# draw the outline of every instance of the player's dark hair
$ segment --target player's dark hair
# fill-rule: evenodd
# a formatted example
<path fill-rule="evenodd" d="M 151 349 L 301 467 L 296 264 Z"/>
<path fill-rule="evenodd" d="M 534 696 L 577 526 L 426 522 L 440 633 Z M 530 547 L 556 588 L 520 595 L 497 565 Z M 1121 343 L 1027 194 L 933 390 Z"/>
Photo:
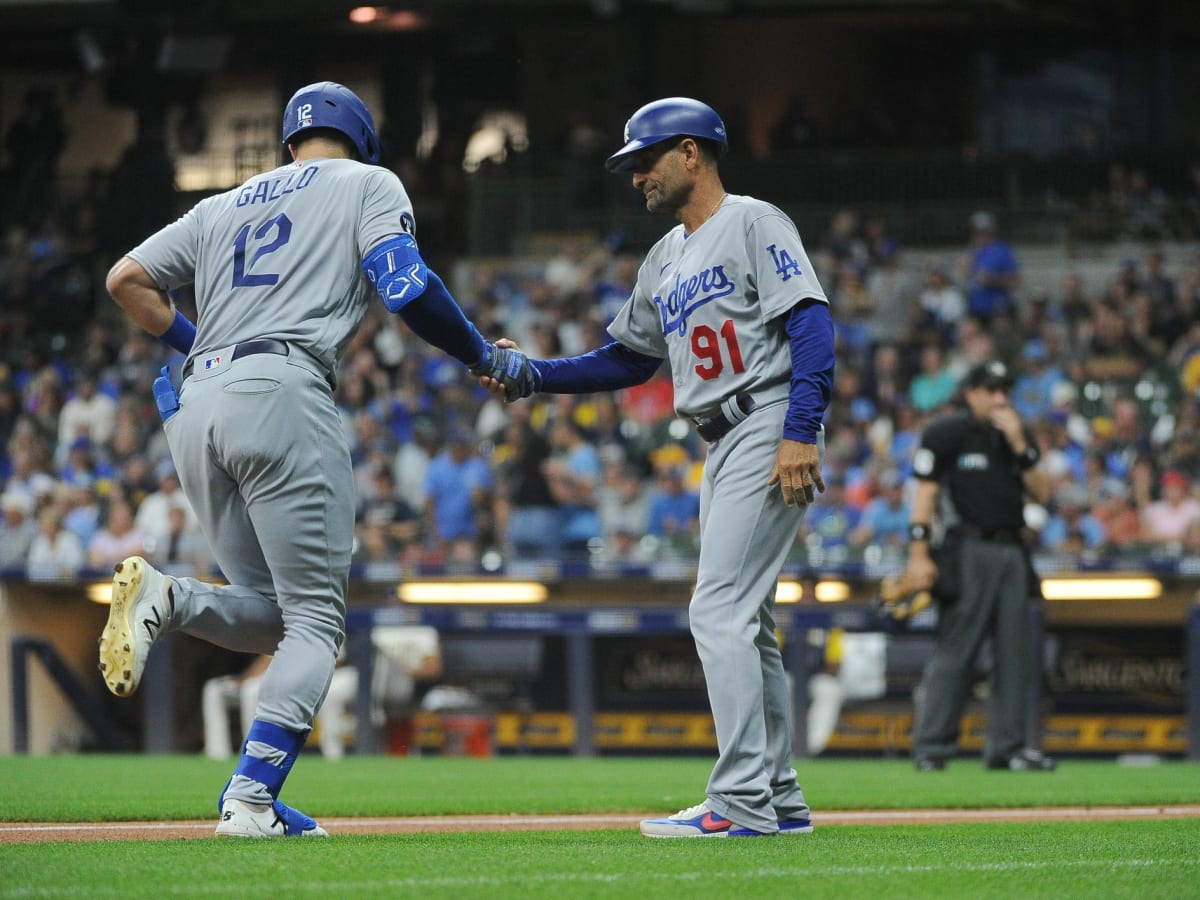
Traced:
<path fill-rule="evenodd" d="M 348 136 L 333 128 L 317 128 L 309 128 L 298 134 L 289 143 L 298 150 L 305 143 L 316 138 L 321 138 L 335 142 L 344 148 L 350 158 L 362 162 L 362 157 L 354 143 Z"/>
<path fill-rule="evenodd" d="M 726 147 L 718 142 L 713 140 L 697 137 L 693 137 L 703 156 L 707 161 L 715 166 L 726 151 Z"/>

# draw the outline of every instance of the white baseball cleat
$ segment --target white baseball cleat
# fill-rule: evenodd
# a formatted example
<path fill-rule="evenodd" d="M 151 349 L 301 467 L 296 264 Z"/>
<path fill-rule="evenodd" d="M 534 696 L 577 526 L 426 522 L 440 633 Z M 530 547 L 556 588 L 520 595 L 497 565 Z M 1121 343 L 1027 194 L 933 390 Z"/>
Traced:
<path fill-rule="evenodd" d="M 272 804 L 256 804 L 227 797 L 223 802 L 221 816 L 214 833 L 219 836 L 257 838 L 290 837 L 325 837 L 329 834 L 311 818 L 277 800 Z"/>
<path fill-rule="evenodd" d="M 150 648 L 167 626 L 171 617 L 170 580 L 151 566 L 142 557 L 132 556 L 115 565 L 109 616 L 99 641 L 99 668 L 110 691 L 117 696 L 128 696 L 137 690 Z"/>

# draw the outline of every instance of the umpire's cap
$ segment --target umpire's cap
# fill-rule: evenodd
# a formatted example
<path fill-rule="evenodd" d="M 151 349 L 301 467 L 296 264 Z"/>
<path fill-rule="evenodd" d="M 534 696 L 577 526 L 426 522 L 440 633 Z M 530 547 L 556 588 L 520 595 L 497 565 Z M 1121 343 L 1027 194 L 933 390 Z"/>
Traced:
<path fill-rule="evenodd" d="M 338 83 L 326 81 L 308 85 L 296 91 L 285 108 L 282 123 L 282 141 L 285 146 L 301 133 L 310 129 L 323 128 L 336 130 L 350 139 L 363 162 L 374 164 L 380 160 L 380 147 L 373 118 L 365 103 L 350 89 Z"/>
<path fill-rule="evenodd" d="M 675 137 L 686 136 L 712 141 L 724 148 L 729 147 L 725 126 L 719 115 L 709 106 L 697 100 L 683 97 L 673 97 L 655 101 L 641 107 L 629 118 L 624 130 L 625 145 L 606 160 L 606 168 L 612 172 L 624 173 L 632 170 L 634 154 L 647 147 Z"/>
<path fill-rule="evenodd" d="M 978 364 L 969 370 L 962 383 L 962 388 L 1003 388 L 1008 389 L 1012 387 L 1013 379 L 1006 365 L 998 360 L 994 360 Z"/>

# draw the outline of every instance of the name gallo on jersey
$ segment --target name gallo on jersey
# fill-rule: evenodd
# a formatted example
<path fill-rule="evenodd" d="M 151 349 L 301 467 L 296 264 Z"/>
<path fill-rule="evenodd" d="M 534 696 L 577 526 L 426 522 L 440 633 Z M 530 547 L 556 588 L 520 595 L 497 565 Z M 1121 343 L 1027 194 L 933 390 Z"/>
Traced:
<path fill-rule="evenodd" d="M 659 310 L 663 325 L 663 335 L 667 336 L 673 332 L 682 337 L 687 332 L 687 320 L 698 309 L 711 302 L 733 294 L 736 285 L 726 274 L 722 265 L 715 265 L 687 278 L 676 273 L 674 285 L 665 298 L 658 294 L 652 298 Z"/>
<path fill-rule="evenodd" d="M 320 167 L 312 164 L 302 171 L 294 170 L 285 176 L 249 182 L 240 189 L 236 203 L 237 208 L 258 203 L 269 203 L 295 191 L 305 188 L 312 182 Z"/>

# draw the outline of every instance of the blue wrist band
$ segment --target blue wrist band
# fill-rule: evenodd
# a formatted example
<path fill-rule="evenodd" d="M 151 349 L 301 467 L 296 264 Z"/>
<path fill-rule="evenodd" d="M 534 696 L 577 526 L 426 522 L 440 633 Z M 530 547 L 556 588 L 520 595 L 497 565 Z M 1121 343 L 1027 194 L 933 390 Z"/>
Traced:
<path fill-rule="evenodd" d="M 173 349 L 185 355 L 191 351 L 196 335 L 196 327 L 176 309 L 174 320 L 168 330 L 160 336 L 160 340 Z"/>

